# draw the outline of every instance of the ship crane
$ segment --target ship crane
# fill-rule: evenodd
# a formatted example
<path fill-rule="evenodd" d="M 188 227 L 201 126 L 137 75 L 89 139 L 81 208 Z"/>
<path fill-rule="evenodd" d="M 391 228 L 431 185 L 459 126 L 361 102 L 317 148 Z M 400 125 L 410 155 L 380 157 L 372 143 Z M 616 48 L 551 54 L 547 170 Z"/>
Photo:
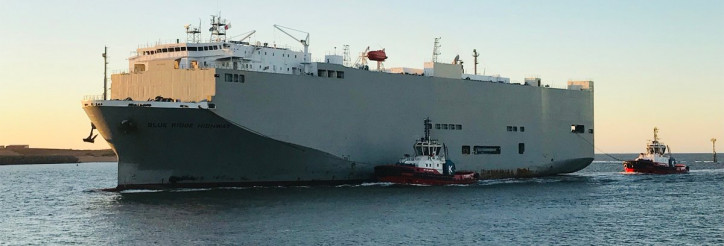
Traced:
<path fill-rule="evenodd" d="M 309 73 L 309 64 L 310 64 L 308 51 L 309 43 L 309 38 L 310 34 L 307 32 L 302 31 L 291 28 L 278 25 L 275 24 L 274 27 L 290 37 L 296 40 L 302 44 L 304 48 L 304 62 L 302 63 L 304 66 L 304 72 L 305 74 Z M 299 39 L 296 37 L 290 34 L 286 31 L 283 29 L 286 29 L 303 33 L 307 34 L 305 35 L 307 36 L 303 39 Z"/>
<path fill-rule="evenodd" d="M 360 55 L 355 62 L 355 67 L 359 68 L 360 69 L 364 69 L 367 65 L 367 52 L 369 51 L 370 47 L 368 46 L 364 51 L 360 53 Z"/>
<path fill-rule="evenodd" d="M 251 37 L 256 31 L 257 30 L 254 30 L 244 33 L 238 35 L 231 38 L 232 39 L 236 38 L 243 35 L 243 37 L 238 40 L 241 42 L 242 42 L 246 39 Z"/>

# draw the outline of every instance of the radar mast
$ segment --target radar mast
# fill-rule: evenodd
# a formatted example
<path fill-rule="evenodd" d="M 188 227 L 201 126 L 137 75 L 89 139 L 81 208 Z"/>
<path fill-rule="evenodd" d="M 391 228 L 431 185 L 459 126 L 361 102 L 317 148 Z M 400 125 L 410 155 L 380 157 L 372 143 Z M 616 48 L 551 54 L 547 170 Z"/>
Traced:
<path fill-rule="evenodd" d="M 220 15 L 220 13 L 217 17 L 216 15 L 211 15 L 211 26 L 209 30 L 211 32 L 210 37 L 210 42 L 226 42 L 226 32 L 230 27 L 231 29 L 231 24 L 227 23 L 226 19 L 222 19 Z"/>
<path fill-rule="evenodd" d="M 200 41 L 200 31 L 199 29 L 201 20 L 199 20 L 199 26 L 194 27 L 193 28 L 191 24 L 188 24 L 184 26 L 186 30 L 187 38 L 186 42 L 189 43 L 199 43 Z"/>
<path fill-rule="evenodd" d="M 440 51 L 439 50 L 441 46 L 439 42 L 441 38 L 439 37 L 438 37 L 434 39 L 434 46 L 433 53 L 432 62 L 437 62 L 438 60 L 438 56 L 440 55 Z"/>

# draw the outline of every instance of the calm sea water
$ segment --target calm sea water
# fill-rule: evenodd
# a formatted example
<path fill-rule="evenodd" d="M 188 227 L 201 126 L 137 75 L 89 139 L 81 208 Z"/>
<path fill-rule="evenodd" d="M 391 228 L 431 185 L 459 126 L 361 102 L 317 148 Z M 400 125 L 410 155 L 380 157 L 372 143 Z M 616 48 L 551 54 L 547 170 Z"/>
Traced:
<path fill-rule="evenodd" d="M 128 244 L 186 245 L 191 244 L 216 245 L 538 245 L 557 244 L 587 245 L 610 244 L 661 244 L 724 245 L 724 164 L 711 163 L 708 154 L 684 154 L 676 157 L 691 166 L 691 173 L 684 175 L 623 175 L 621 163 L 608 156 L 598 156 L 592 165 L 578 173 L 544 178 L 482 181 L 477 185 L 436 187 L 404 186 L 375 183 L 352 186 L 324 187 L 288 187 L 150 191 L 102 192 L 97 189 L 114 187 L 116 182 L 116 163 L 0 166 L 0 245 L 57 244 L 111 245 Z M 636 155 L 613 155 L 619 159 L 630 159 Z"/>

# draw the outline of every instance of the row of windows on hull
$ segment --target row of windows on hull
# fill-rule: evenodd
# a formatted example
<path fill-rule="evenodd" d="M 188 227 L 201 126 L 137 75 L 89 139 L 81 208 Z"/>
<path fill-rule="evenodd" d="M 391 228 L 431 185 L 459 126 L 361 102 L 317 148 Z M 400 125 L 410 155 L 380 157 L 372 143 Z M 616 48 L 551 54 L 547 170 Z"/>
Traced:
<path fill-rule="evenodd" d="M 318 74 L 317 72 L 318 77 L 324 77 L 335 78 L 343 79 L 344 77 L 344 73 L 343 71 L 327 70 L 322 69 L 318 69 Z"/>
<path fill-rule="evenodd" d="M 486 154 L 501 154 L 501 147 L 499 146 L 473 146 L 472 153 L 471 150 L 471 146 L 466 145 L 462 145 L 462 154 L 465 155 L 473 154 L 477 155 Z M 524 154 L 525 150 L 525 144 L 523 143 L 519 143 L 518 146 L 518 153 L 520 154 Z"/>
<path fill-rule="evenodd" d="M 435 124 L 435 129 L 452 130 L 462 130 L 462 125 L 458 124 Z"/>
<path fill-rule="evenodd" d="M 203 51 L 216 50 L 221 49 L 221 46 L 217 45 L 213 46 L 191 47 L 173 47 L 157 49 L 156 50 L 144 51 L 143 52 L 144 55 L 152 55 L 158 53 L 174 52 L 187 51 Z"/>
<path fill-rule="evenodd" d="M 520 132 L 525 132 L 525 127 L 523 126 L 517 127 L 519 126 L 507 126 L 506 129 L 509 132 L 517 132 L 519 128 L 520 130 Z"/>
<path fill-rule="evenodd" d="M 225 82 L 238 82 L 243 83 L 245 82 L 245 78 L 244 75 L 240 74 L 232 74 L 226 73 L 224 79 Z"/>

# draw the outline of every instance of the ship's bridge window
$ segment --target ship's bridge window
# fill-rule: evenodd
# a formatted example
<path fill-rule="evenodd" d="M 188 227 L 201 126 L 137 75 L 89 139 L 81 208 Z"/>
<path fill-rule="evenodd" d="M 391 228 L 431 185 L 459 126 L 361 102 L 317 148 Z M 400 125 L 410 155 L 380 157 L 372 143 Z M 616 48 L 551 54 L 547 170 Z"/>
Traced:
<path fill-rule="evenodd" d="M 181 51 L 186 51 L 187 49 L 187 47 L 180 47 Z"/>
<path fill-rule="evenodd" d="M 344 72 L 342 71 L 337 71 L 337 78 L 343 79 L 344 77 Z"/>
<path fill-rule="evenodd" d="M 181 47 L 176 47 L 175 46 L 174 51 L 181 51 Z"/>
<path fill-rule="evenodd" d="M 191 51 L 197 51 L 197 47 L 188 47 L 188 50 Z"/>
<path fill-rule="evenodd" d="M 441 129 L 441 125 L 438 123 L 439 124 L 435 124 L 435 129 Z"/>

